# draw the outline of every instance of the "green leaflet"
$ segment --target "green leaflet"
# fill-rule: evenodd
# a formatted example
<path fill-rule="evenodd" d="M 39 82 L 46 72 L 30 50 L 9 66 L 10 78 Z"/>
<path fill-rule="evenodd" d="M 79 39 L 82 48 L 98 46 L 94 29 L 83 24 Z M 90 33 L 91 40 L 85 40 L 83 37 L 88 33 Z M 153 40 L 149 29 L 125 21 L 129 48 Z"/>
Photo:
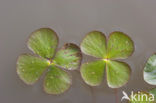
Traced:
<path fill-rule="evenodd" d="M 56 48 L 57 48 L 58 43 L 58 39 L 57 35 L 52 29 L 48 28 L 42 28 L 40 29 L 39 29 L 32 33 L 29 39 L 28 40 L 27 44 L 30 49 L 31 50 L 35 53 L 41 56 L 41 57 L 48 58 L 52 58 L 54 56 Z"/>
<path fill-rule="evenodd" d="M 114 88 L 118 88 L 126 84 L 128 81 L 130 77 L 131 71 L 129 65 L 123 62 L 117 61 L 105 61 L 107 62 L 106 66 L 107 76 L 107 82 L 109 87 Z"/>
<path fill-rule="evenodd" d="M 49 66 L 49 71 L 47 73 L 45 77 L 44 84 L 44 89 L 46 93 L 51 94 L 60 94 L 66 91 L 70 87 L 72 80 L 71 82 L 71 78 L 68 73 L 55 66 L 51 66 L 50 68 Z"/>
<path fill-rule="evenodd" d="M 133 53 L 134 49 L 134 45 L 132 40 L 128 36 L 121 32 L 114 32 L 110 34 L 108 42 L 108 46 L 106 47 L 108 47 L 107 52 L 108 53 L 107 56 L 108 58 L 113 59 L 124 59 L 128 57 Z"/>
<path fill-rule="evenodd" d="M 81 71 L 81 75 L 84 81 L 88 84 L 92 86 L 96 86 L 100 84 L 102 82 L 104 75 L 105 66 L 105 62 L 104 62 L 101 60 L 97 61 L 94 61 L 87 63 L 82 64 L 81 66 L 81 70 L 79 71 Z"/>
<path fill-rule="evenodd" d="M 55 64 L 66 69 L 70 70 L 74 70 L 78 68 L 80 64 L 81 60 L 82 57 L 81 52 L 78 46 L 74 44 L 68 43 L 69 44 L 65 44 L 62 49 L 61 49 L 57 52 L 55 57 L 53 61 L 54 63 Z"/>
<path fill-rule="evenodd" d="M 144 74 L 143 72 L 144 76 L 144 80 L 148 83 L 152 85 L 156 85 L 156 54 L 155 54 L 151 56 L 148 60 L 144 68 Z"/>
<path fill-rule="evenodd" d="M 118 61 L 114 61 L 117 59 L 124 59 L 131 55 L 133 53 L 134 49 L 134 45 L 132 40 L 128 36 L 121 32 L 116 31 L 116 32 L 111 33 L 108 40 L 108 42 L 107 44 L 106 42 L 106 38 L 104 34 L 98 31 L 93 31 L 86 35 L 86 36 L 81 43 L 80 47 L 83 53 L 89 55 L 99 58 L 98 63 L 96 62 L 91 62 L 87 64 L 82 64 L 81 69 L 80 67 L 82 77 L 87 84 L 93 86 L 99 85 L 101 82 L 103 78 L 104 67 L 103 69 L 102 66 L 106 65 L 107 83 L 109 87 L 114 88 L 118 88 L 122 86 L 127 83 L 130 77 L 130 71 L 131 73 L 130 67 L 126 63 Z M 107 47 L 106 48 L 106 43 L 107 45 Z M 94 75 L 92 74 L 93 72 L 94 74 Z"/>
<path fill-rule="evenodd" d="M 93 32 L 88 33 L 81 43 L 80 47 L 83 53 L 85 53 L 85 54 L 93 56 L 98 58 L 102 58 L 106 57 L 106 39 L 105 35 L 101 32 L 97 31 L 93 31 Z"/>
<path fill-rule="evenodd" d="M 32 84 L 36 82 L 48 66 L 48 61 L 45 59 L 37 57 L 27 54 L 22 54 L 24 55 L 20 55 L 17 61 L 17 72 L 20 78 L 27 84 Z"/>

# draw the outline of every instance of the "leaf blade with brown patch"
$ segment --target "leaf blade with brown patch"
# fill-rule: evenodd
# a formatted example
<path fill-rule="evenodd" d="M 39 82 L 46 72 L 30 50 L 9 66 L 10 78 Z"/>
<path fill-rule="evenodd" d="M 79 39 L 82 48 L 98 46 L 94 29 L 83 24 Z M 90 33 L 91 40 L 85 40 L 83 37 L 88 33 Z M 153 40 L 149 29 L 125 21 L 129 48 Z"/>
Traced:
<path fill-rule="evenodd" d="M 81 62 L 82 55 L 80 50 L 78 46 L 74 44 L 70 43 L 68 43 L 64 45 L 63 48 L 58 51 L 57 52 L 53 60 L 54 64 L 56 64 L 56 65 L 64 68 L 68 70 L 74 70 L 78 68 Z"/>

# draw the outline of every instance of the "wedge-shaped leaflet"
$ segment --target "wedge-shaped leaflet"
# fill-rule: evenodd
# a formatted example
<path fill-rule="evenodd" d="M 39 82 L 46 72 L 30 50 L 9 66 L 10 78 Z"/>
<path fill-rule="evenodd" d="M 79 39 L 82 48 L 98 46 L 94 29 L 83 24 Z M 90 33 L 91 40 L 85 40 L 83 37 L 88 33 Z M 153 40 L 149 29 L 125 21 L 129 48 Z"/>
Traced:
<path fill-rule="evenodd" d="M 71 78 L 69 74 L 63 70 L 62 70 L 59 68 L 53 65 L 50 67 L 49 66 L 49 71 L 47 73 L 45 77 L 44 84 L 44 89 L 46 93 L 51 94 L 60 94 L 66 91 L 70 87 L 72 80 L 71 82 Z"/>
<path fill-rule="evenodd" d="M 80 47 L 83 53 L 85 53 L 85 54 L 93 56 L 99 58 L 105 58 L 106 56 L 106 39 L 105 35 L 101 32 L 97 31 L 92 31 L 94 32 L 90 32 L 89 35 L 88 33 L 81 43 Z"/>
<path fill-rule="evenodd" d="M 80 65 L 81 59 L 82 57 L 81 52 L 78 46 L 74 44 L 70 43 L 66 44 L 65 44 L 62 49 L 61 49 L 57 52 L 55 57 L 53 61 L 54 63 L 55 64 L 59 66 L 69 70 L 73 70 L 77 69 Z"/>
<path fill-rule="evenodd" d="M 17 61 L 17 72 L 20 78 L 27 84 L 32 84 L 36 82 L 40 77 L 44 71 L 48 66 L 49 64 L 47 60 L 42 58 L 37 57 L 27 54 L 22 54 L 24 55 L 20 55 Z"/>
<path fill-rule="evenodd" d="M 151 56 L 148 60 L 144 68 L 144 80 L 148 83 L 152 85 L 156 85 L 156 54 L 155 54 Z"/>
<path fill-rule="evenodd" d="M 40 29 L 39 29 L 32 33 L 28 40 L 27 44 L 30 49 L 35 53 L 41 56 L 41 57 L 48 58 L 52 58 L 54 56 L 56 48 L 57 48 L 58 42 L 58 38 L 56 34 L 52 29 L 46 28 L 42 28 Z"/>
<path fill-rule="evenodd" d="M 130 37 L 129 37 L 123 33 L 121 32 L 114 32 L 110 34 L 107 47 L 107 51 L 108 55 L 107 53 L 107 58 L 114 59 L 124 59 L 128 57 L 132 54 L 134 50 L 134 46 L 133 42 Z"/>
<path fill-rule="evenodd" d="M 109 87 L 114 88 L 118 88 L 126 84 L 128 81 L 130 77 L 131 71 L 129 65 L 123 62 L 117 61 L 109 61 L 108 59 L 106 66 L 107 80 L 107 82 Z"/>
<path fill-rule="evenodd" d="M 102 81 L 104 77 L 105 63 L 104 61 L 100 60 L 96 61 L 94 61 L 87 63 L 82 64 L 81 66 L 81 70 L 80 70 L 83 80 L 88 84 L 92 86 L 96 86 L 100 84 Z"/>

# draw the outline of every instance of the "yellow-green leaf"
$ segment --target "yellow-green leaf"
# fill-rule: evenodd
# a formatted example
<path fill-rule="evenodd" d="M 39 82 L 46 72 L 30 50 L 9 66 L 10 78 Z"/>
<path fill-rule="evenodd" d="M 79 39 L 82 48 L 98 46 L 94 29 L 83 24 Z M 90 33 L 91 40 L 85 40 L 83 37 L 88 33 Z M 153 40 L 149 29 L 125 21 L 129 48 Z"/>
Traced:
<path fill-rule="evenodd" d="M 134 46 L 133 42 L 130 37 L 129 37 L 125 34 L 121 32 L 114 32 L 110 34 L 107 47 L 107 58 L 112 59 L 124 59 L 128 57 L 132 54 L 134 50 Z"/>
<path fill-rule="evenodd" d="M 107 81 L 109 87 L 114 88 L 118 88 L 126 84 L 128 81 L 129 80 L 131 71 L 129 65 L 123 62 L 117 61 L 108 60 L 107 62 L 106 60 L 106 67 Z"/>
<path fill-rule="evenodd" d="M 32 84 L 36 82 L 42 74 L 44 71 L 48 66 L 48 61 L 45 59 L 34 56 L 27 54 L 22 54 L 24 55 L 20 55 L 17 61 L 17 73 L 22 80 L 27 84 Z"/>
<path fill-rule="evenodd" d="M 104 77 L 105 63 L 103 60 L 97 60 L 99 61 L 94 61 L 82 64 L 80 69 L 81 75 L 83 79 L 88 85 L 95 86 L 99 85 L 102 81 Z"/>
<path fill-rule="evenodd" d="M 42 28 L 40 29 L 39 29 L 32 33 L 28 40 L 27 44 L 30 49 L 35 53 L 41 56 L 41 57 L 48 58 L 52 58 L 54 56 L 56 48 L 57 48 L 58 43 L 58 39 L 57 35 L 52 29 L 48 28 Z"/>
<path fill-rule="evenodd" d="M 56 64 L 58 66 L 62 67 L 69 70 L 74 70 L 78 68 L 81 62 L 82 55 L 80 49 L 77 45 L 70 43 L 68 43 L 64 45 L 63 48 L 58 51 L 57 52 L 55 57 L 53 61 L 55 65 Z"/>
<path fill-rule="evenodd" d="M 106 39 L 105 35 L 101 32 L 97 31 L 93 31 L 89 33 L 88 33 L 81 43 L 80 47 L 83 53 L 85 53 L 85 54 L 93 56 L 99 58 L 105 58 L 106 56 Z"/>
<path fill-rule="evenodd" d="M 46 93 L 51 94 L 59 94 L 63 93 L 67 90 L 68 90 L 70 86 L 72 81 L 71 82 L 71 78 L 70 75 L 66 72 L 57 67 L 53 65 L 50 67 L 49 66 L 49 71 L 47 73 L 45 77 L 44 84 L 44 89 Z"/>

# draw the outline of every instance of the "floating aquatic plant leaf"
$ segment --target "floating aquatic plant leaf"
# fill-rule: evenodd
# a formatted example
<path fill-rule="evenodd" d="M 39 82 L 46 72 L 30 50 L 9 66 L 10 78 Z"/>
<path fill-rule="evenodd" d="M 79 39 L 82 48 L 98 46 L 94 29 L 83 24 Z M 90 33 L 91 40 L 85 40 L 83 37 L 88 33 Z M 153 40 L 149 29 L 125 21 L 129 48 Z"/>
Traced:
<path fill-rule="evenodd" d="M 88 55 L 90 55 L 98 58 L 102 58 L 106 57 L 106 39 L 105 35 L 101 32 L 97 31 L 93 31 L 89 33 L 88 33 L 81 43 L 80 47 L 81 47 L 82 52 Z"/>
<path fill-rule="evenodd" d="M 144 74 L 143 72 L 144 76 L 144 80 L 148 83 L 152 85 L 156 85 L 156 54 L 155 54 L 151 56 L 148 60 L 144 68 Z"/>
<path fill-rule="evenodd" d="M 122 86 L 128 82 L 130 75 L 131 71 L 129 65 L 123 62 L 117 61 L 109 61 L 108 59 L 106 67 L 107 75 L 107 82 L 109 87 L 114 88 L 118 88 Z"/>
<path fill-rule="evenodd" d="M 149 93 L 145 92 L 140 92 L 133 94 L 133 98 L 131 94 L 130 98 L 130 103 L 155 103 L 152 98 L 152 97 Z M 135 97 L 134 98 L 134 96 L 135 96 Z"/>
<path fill-rule="evenodd" d="M 35 53 L 45 58 L 51 58 L 53 57 L 58 44 L 58 39 L 57 35 L 52 29 L 46 28 L 43 28 L 39 29 L 34 32 L 33 32 L 28 40 L 27 44 L 30 49 Z"/>
<path fill-rule="evenodd" d="M 51 94 L 60 94 L 66 91 L 70 87 L 72 80 L 71 82 L 71 78 L 70 75 L 66 72 L 57 67 L 52 65 L 53 66 L 49 67 L 49 71 L 47 73 L 45 77 L 44 84 L 44 89 L 46 93 Z"/>
<path fill-rule="evenodd" d="M 108 42 L 108 46 L 106 47 L 108 47 L 107 52 L 108 53 L 107 56 L 108 58 L 115 59 L 124 59 L 131 55 L 132 54 L 134 50 L 134 46 L 133 42 L 130 37 L 129 37 L 123 33 L 121 32 L 114 32 L 110 34 Z"/>
<path fill-rule="evenodd" d="M 74 70 L 78 68 L 80 64 L 82 56 L 81 53 L 80 49 L 77 45 L 69 43 L 67 44 L 65 44 L 62 49 L 61 49 L 57 52 L 55 57 L 53 61 L 54 63 L 55 64 L 66 69 L 70 70 Z"/>
<path fill-rule="evenodd" d="M 49 67 L 49 72 L 48 70 L 45 76 L 44 87 L 45 92 L 49 94 L 60 94 L 64 92 L 70 87 L 71 83 L 71 78 L 69 74 L 63 70 L 62 69 L 64 68 L 68 70 L 73 70 L 77 69 L 80 64 L 82 56 L 81 52 L 79 47 L 74 44 L 70 43 L 67 44 L 61 49 L 56 53 L 56 56 L 54 56 L 58 43 L 58 38 L 56 34 L 52 29 L 48 28 L 41 28 L 32 33 L 27 43 L 29 48 L 30 49 L 36 54 L 37 54 L 41 57 L 37 57 L 32 55 L 27 54 L 21 55 L 17 61 L 17 72 L 20 78 L 27 84 L 32 84 L 36 82 L 45 70 L 45 69 Z M 55 59 L 52 58 L 56 57 L 55 58 Z"/>
<path fill-rule="evenodd" d="M 82 64 L 81 67 L 81 74 L 84 81 L 88 84 L 92 86 L 96 86 L 100 84 L 102 82 L 104 75 L 105 66 L 105 62 L 101 61 L 103 60 L 97 60 L 99 61 L 94 61 L 87 63 Z"/>
<path fill-rule="evenodd" d="M 36 82 L 42 74 L 47 67 L 48 67 L 48 63 L 46 59 L 41 58 L 37 57 L 27 54 L 22 54 L 24 55 L 20 55 L 17 61 L 17 72 L 20 78 L 27 84 L 32 84 Z"/>
<path fill-rule="evenodd" d="M 126 63 L 114 60 L 123 58 L 122 59 L 126 58 L 132 54 L 134 50 L 134 45 L 132 40 L 128 36 L 121 32 L 114 32 L 110 34 L 107 47 L 106 46 L 106 38 L 104 34 L 98 31 L 93 31 L 86 35 L 86 36 L 83 40 L 80 46 L 81 49 L 84 54 L 90 55 L 98 58 L 100 62 L 93 62 L 82 64 L 80 70 L 82 77 L 86 83 L 92 86 L 95 86 L 100 84 L 103 78 L 104 72 L 104 65 L 106 65 L 107 83 L 109 87 L 114 88 L 118 88 L 122 86 L 128 82 L 130 75 L 130 71 L 131 73 L 130 67 Z"/>

